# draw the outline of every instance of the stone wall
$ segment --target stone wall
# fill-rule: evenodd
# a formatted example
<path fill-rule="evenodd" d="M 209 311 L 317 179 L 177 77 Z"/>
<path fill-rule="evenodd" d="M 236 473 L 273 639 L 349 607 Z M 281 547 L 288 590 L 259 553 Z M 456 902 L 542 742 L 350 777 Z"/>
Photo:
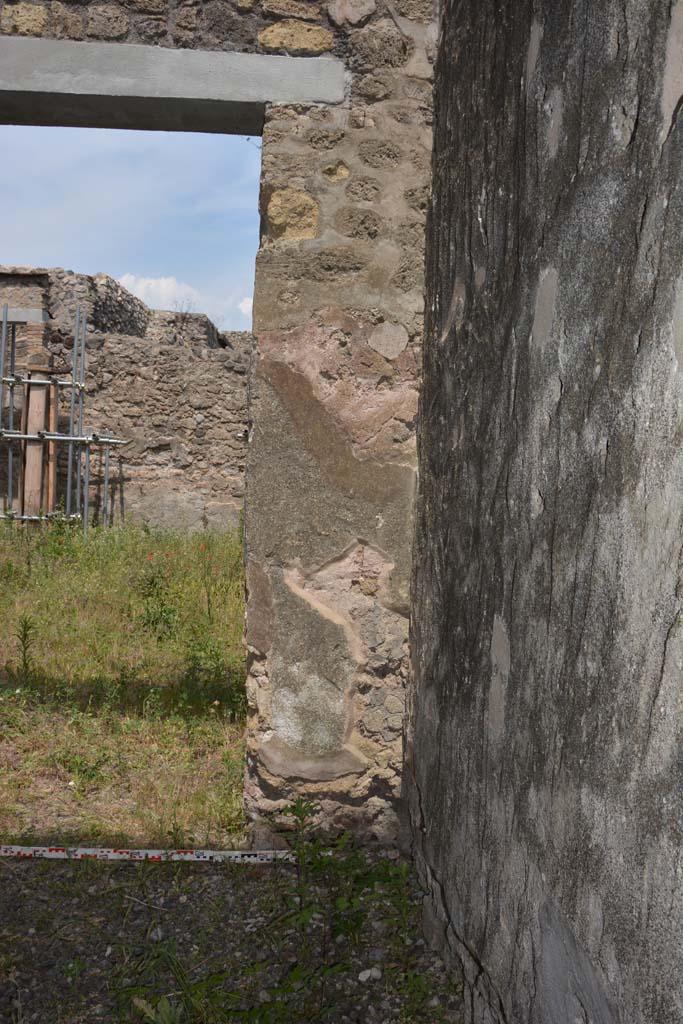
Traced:
<path fill-rule="evenodd" d="M 409 778 L 418 857 L 430 897 L 431 934 L 464 961 L 470 990 L 468 1020 L 522 1024 L 673 1024 L 683 1019 L 683 871 L 683 745 L 681 558 L 683 527 L 683 275 L 680 241 L 683 224 L 683 3 L 627 2 L 448 0 L 437 75 L 433 205 L 427 239 L 428 319 L 420 420 L 420 480 L 413 619 L 415 672 Z"/>
<path fill-rule="evenodd" d="M 47 304 L 48 272 L 41 269 L 4 267 L 0 267 L 1 283 L 0 306 L 7 305 L 14 308 L 31 309 L 47 312 Z"/>
<path fill-rule="evenodd" d="M 409 573 L 416 457 L 414 438 L 423 301 L 423 239 L 431 144 L 431 65 L 436 35 L 433 0 L 233 0 L 127 0 L 121 3 L 4 2 L 0 2 L 0 31 L 57 38 L 92 39 L 303 56 L 333 53 L 343 60 L 348 72 L 348 96 L 341 106 L 267 107 L 263 138 L 262 241 L 257 263 L 254 306 L 259 355 L 252 401 L 253 436 L 249 454 L 246 524 L 249 589 L 250 711 L 247 798 L 252 815 L 279 809 L 299 792 L 319 800 L 326 824 L 396 840 L 402 757 L 402 720 L 407 664 Z"/>
<path fill-rule="evenodd" d="M 93 276 L 79 274 L 59 268 L 50 269 L 48 277 L 47 305 L 51 316 L 59 325 L 72 327 L 78 306 L 86 317 L 91 331 L 102 333 L 117 333 L 144 338 L 151 319 L 151 312 L 142 301 L 134 296 L 108 275 L 100 273 Z"/>
<path fill-rule="evenodd" d="M 110 505 L 115 519 L 124 515 L 156 525 L 177 528 L 235 528 L 243 506 L 246 439 L 248 428 L 247 394 L 253 342 L 250 334 L 237 332 L 220 334 L 204 314 L 152 311 L 104 273 L 91 277 L 66 271 L 0 268 L 0 302 L 43 307 L 49 316 L 45 340 L 57 374 L 70 373 L 73 339 L 73 322 L 78 304 L 88 319 L 86 351 L 85 430 L 108 431 L 131 442 L 112 463 Z M 92 504 L 96 516 L 102 504 L 103 466 L 97 457 L 93 461 Z M 68 429 L 68 396 L 65 392 L 60 415 L 60 429 Z"/>
<path fill-rule="evenodd" d="M 300 792 L 320 803 L 325 823 L 391 841 L 397 840 L 403 749 L 412 506 L 415 483 L 415 424 L 423 307 L 422 288 L 424 209 L 429 173 L 431 88 L 423 22 L 377 17 L 363 29 L 342 18 L 365 20 L 373 6 L 331 5 L 347 32 L 348 60 L 354 71 L 348 108 L 269 109 L 264 132 L 261 204 L 263 235 L 257 265 L 254 312 L 258 357 L 252 412 L 254 427 L 247 472 L 248 640 L 251 661 L 248 802 L 254 812 L 275 811 Z"/>

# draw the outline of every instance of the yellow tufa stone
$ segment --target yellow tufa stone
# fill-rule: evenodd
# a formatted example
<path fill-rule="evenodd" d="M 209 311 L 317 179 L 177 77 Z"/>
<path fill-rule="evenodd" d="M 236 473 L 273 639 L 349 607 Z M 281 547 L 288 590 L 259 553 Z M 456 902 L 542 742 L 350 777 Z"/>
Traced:
<path fill-rule="evenodd" d="M 350 173 L 348 166 L 343 161 L 339 161 L 323 168 L 322 172 L 327 179 L 332 182 L 338 182 L 347 179 Z"/>
<path fill-rule="evenodd" d="M 21 35 L 38 36 L 42 35 L 45 29 L 47 18 L 47 12 L 45 7 L 35 4 L 24 2 L 8 5 L 3 8 L 0 26 L 3 32 L 9 32 Z"/>
<path fill-rule="evenodd" d="M 268 13 L 276 16 L 315 21 L 319 19 L 321 14 L 319 6 L 314 3 L 305 3 L 300 0 L 263 0 L 263 9 Z"/>
<path fill-rule="evenodd" d="M 314 238 L 317 232 L 319 209 L 319 203 L 307 192 L 287 187 L 273 192 L 267 206 L 266 216 L 270 235 L 274 240 L 301 240 Z"/>
<path fill-rule="evenodd" d="M 291 54 L 318 54 L 332 49 L 334 42 L 334 36 L 329 30 L 320 26 L 293 19 L 286 19 L 265 29 L 257 36 L 262 49 L 274 51 L 285 51 Z"/>

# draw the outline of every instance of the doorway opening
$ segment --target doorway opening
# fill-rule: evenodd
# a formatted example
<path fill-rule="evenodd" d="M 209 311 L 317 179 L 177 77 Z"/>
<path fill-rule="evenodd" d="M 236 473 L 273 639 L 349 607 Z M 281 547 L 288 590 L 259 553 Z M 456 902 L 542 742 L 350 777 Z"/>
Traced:
<path fill-rule="evenodd" d="M 244 687 L 242 526 L 254 261 L 258 240 L 259 140 L 248 137 L 99 129 L 9 126 L 0 128 L 3 151 L 13 155 L 0 170 L 0 185 L 11 201 L 4 215 L 0 299 L 15 342 L 15 366 L 6 365 L 0 459 L 2 603 L 0 646 L 0 707 L 12 765 L 0 804 L 0 834 L 6 843 L 232 847 L 243 828 Z M 80 366 L 83 436 L 115 436 L 125 441 L 107 465 L 93 444 L 69 461 L 67 443 L 55 464 L 56 485 L 49 510 L 43 492 L 33 521 L 22 520 L 27 446 L 33 444 L 47 467 L 50 443 L 8 437 L 11 394 L 16 427 L 29 408 L 16 383 L 19 375 L 38 376 L 29 358 L 40 353 L 46 378 L 68 380 L 82 341 L 85 357 Z M 50 412 L 63 435 L 69 434 L 70 388 Z M 77 480 L 82 486 L 79 506 L 71 503 Z"/>

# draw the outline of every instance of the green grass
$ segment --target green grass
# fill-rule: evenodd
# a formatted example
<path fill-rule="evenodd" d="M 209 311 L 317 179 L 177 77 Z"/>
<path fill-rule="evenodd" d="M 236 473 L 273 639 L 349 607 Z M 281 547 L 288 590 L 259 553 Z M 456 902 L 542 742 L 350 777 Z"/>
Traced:
<path fill-rule="evenodd" d="M 148 530 L 130 525 L 117 529 L 92 531 L 86 541 L 78 531 L 60 525 L 35 532 L 11 525 L 0 531 L 0 666 L 6 687 L 30 689 L 47 697 L 85 706 L 106 706 L 141 712 L 158 706 L 167 711 L 208 711 L 215 701 L 239 715 L 244 694 L 243 605 L 242 547 L 237 534 L 181 533 Z"/>
<path fill-rule="evenodd" d="M 127 525 L 113 530 L 92 530 L 86 541 L 75 529 L 59 523 L 50 528 L 28 530 L 9 524 L 0 534 L 0 836 L 14 838 L 176 845 L 222 843 L 242 828 L 243 719 L 245 703 L 245 661 L 243 643 L 244 592 L 241 541 L 238 534 L 182 534 Z"/>

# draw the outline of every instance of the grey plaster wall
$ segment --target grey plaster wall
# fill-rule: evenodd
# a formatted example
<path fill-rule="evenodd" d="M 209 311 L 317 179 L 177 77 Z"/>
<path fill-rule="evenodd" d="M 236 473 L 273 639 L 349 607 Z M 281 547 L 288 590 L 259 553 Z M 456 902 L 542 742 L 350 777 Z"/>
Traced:
<path fill-rule="evenodd" d="M 520 0 L 447 0 L 437 75 L 433 202 L 428 229 L 426 350 L 419 430 L 420 488 L 414 578 L 414 668 L 408 772 L 416 852 L 430 895 L 425 915 L 432 937 L 463 960 L 469 984 L 468 1020 L 513 1024 L 673 1024 L 683 1019 L 683 613 L 682 609 L 683 525 L 683 184 L 683 2 Z"/>

